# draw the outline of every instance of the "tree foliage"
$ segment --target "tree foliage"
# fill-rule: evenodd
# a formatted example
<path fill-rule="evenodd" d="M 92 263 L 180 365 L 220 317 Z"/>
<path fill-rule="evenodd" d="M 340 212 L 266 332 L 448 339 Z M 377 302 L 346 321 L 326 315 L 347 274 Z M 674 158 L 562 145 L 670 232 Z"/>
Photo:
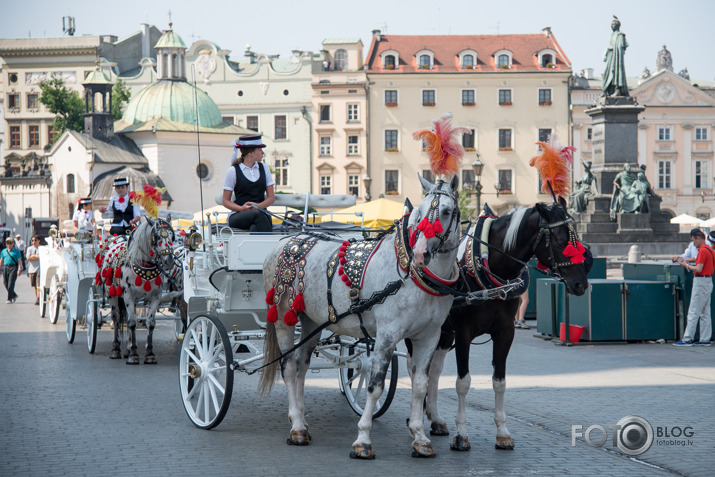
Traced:
<path fill-rule="evenodd" d="M 52 127 L 58 134 L 58 136 L 68 129 L 82 132 L 84 128 L 84 122 L 82 114 L 84 113 L 84 105 L 82 99 L 76 91 L 70 91 L 65 84 L 62 78 L 54 75 L 51 79 L 44 81 L 39 84 L 41 91 L 39 101 L 46 106 L 48 110 L 56 115 L 53 119 Z"/>
<path fill-rule="evenodd" d="M 123 107 L 129 100 L 131 96 L 131 93 L 127 87 L 125 82 L 118 78 L 113 87 L 112 92 L 112 100 L 113 116 L 115 121 L 121 119 L 123 114 Z"/>

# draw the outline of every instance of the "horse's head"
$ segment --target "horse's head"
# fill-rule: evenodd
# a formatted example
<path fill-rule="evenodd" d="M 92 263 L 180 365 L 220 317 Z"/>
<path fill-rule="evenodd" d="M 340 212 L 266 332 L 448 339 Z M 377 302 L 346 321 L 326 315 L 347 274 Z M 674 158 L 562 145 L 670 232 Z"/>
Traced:
<path fill-rule="evenodd" d="M 457 195 L 458 179 L 455 173 L 449 183 L 439 181 L 435 184 L 418 175 L 426 195 L 421 204 L 412 211 L 409 218 L 409 243 L 414 252 L 413 265 L 417 267 L 427 266 L 436 253 L 441 253 L 451 251 L 457 246 L 459 239 L 460 215 Z"/>
<path fill-rule="evenodd" d="M 152 247 L 158 256 L 158 259 L 170 262 L 173 261 L 173 255 L 174 251 L 173 244 L 175 237 L 173 229 L 170 223 L 160 218 L 158 218 L 152 221 L 152 225 L 153 229 L 152 234 Z"/>
<path fill-rule="evenodd" d="M 579 241 L 573 218 L 566 212 L 565 203 L 553 204 L 554 205 L 536 204 L 536 209 L 539 214 L 539 233 L 534 246 L 534 253 L 541 264 L 547 267 L 553 276 L 562 281 L 565 285 L 567 292 L 579 296 L 584 294 L 588 285 L 587 274 L 592 264 L 592 257 L 590 251 Z"/>
<path fill-rule="evenodd" d="M 174 234 L 173 229 L 169 223 L 160 218 L 152 219 L 149 217 L 145 217 L 133 232 L 127 247 L 127 252 L 128 256 L 131 261 L 154 262 L 165 259 L 172 256 L 173 252 L 173 248 Z"/>

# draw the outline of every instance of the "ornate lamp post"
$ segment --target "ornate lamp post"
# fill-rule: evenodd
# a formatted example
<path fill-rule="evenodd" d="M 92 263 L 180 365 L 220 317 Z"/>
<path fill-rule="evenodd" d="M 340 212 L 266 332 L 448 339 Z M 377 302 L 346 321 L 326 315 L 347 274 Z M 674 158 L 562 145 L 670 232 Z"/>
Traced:
<path fill-rule="evenodd" d="M 476 155 L 476 160 L 472 163 L 472 167 L 474 174 L 474 178 L 475 182 L 474 186 L 476 198 L 476 207 L 475 216 L 478 217 L 480 213 L 481 205 L 481 200 L 480 202 L 482 188 L 481 179 L 481 175 L 483 170 L 484 164 L 480 160 L 480 156 L 478 151 Z"/>
<path fill-rule="evenodd" d="M 368 202 L 371 200 L 370 189 L 370 187 L 372 180 L 369 176 L 366 176 L 363 180 L 364 185 L 365 189 L 365 201 Z"/>
<path fill-rule="evenodd" d="M 494 186 L 496 193 L 497 199 L 503 190 L 503 186 L 500 180 Z"/>

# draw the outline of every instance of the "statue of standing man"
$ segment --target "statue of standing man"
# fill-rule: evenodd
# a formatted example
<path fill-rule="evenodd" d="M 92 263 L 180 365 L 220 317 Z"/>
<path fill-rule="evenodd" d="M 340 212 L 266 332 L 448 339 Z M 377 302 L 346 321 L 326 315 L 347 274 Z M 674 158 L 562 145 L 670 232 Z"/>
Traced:
<path fill-rule="evenodd" d="M 627 84 L 624 57 L 628 44 L 624 33 L 620 32 L 620 22 L 615 15 L 611 25 L 613 32 L 610 38 L 609 43 L 604 55 L 604 61 L 606 64 L 602 79 L 602 92 L 601 97 L 612 96 L 630 96 Z"/>

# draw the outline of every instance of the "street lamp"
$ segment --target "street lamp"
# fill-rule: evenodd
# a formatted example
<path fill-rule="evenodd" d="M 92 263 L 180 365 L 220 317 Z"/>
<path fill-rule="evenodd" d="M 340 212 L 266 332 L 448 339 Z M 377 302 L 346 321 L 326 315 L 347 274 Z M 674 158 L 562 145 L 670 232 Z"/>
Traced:
<path fill-rule="evenodd" d="M 503 190 L 503 186 L 500 180 L 494 186 L 495 190 L 496 188 L 496 192 L 497 198 L 498 198 L 500 194 Z"/>
<path fill-rule="evenodd" d="M 368 202 L 371 200 L 370 189 L 370 187 L 372 180 L 369 176 L 366 176 L 363 180 L 364 185 L 365 189 L 365 201 Z"/>
<path fill-rule="evenodd" d="M 484 165 L 480 160 L 480 156 L 478 152 L 476 154 L 476 160 L 472 163 L 472 167 L 474 174 L 474 178 L 475 182 L 474 186 L 476 198 L 476 206 L 475 216 L 478 217 L 480 213 L 481 205 L 480 196 L 481 198 L 482 185 L 480 180 Z"/>

